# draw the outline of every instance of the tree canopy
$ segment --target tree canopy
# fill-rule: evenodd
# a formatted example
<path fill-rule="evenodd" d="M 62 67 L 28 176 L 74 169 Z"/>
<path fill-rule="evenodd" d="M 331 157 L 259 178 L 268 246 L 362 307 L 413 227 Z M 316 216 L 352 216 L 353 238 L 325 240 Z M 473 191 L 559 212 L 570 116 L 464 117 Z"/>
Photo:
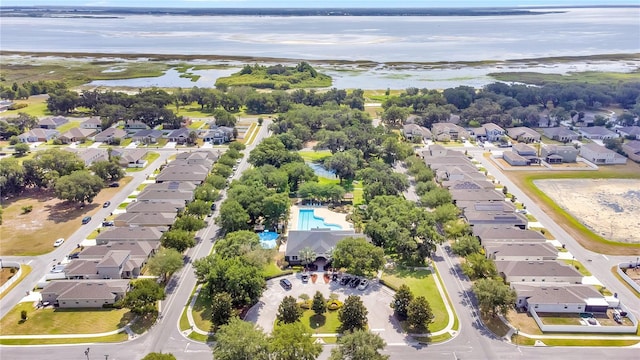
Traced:
<path fill-rule="evenodd" d="M 347 272 L 359 276 L 369 276 L 375 273 L 383 267 L 384 263 L 384 250 L 376 245 L 372 244 L 363 238 L 355 238 L 349 237 L 338 242 L 332 254 L 333 266 L 337 268 L 346 268 Z"/>

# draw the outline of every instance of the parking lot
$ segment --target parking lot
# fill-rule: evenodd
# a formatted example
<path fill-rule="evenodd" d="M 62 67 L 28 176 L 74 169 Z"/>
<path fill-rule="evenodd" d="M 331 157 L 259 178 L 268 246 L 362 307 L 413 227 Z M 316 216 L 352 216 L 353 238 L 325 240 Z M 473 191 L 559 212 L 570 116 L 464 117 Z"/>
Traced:
<path fill-rule="evenodd" d="M 349 295 L 360 295 L 368 311 L 368 326 L 371 331 L 377 333 L 389 344 L 405 343 L 405 335 L 401 330 L 400 325 L 393 316 L 393 311 L 390 306 L 393 299 L 393 292 L 378 283 L 377 279 L 373 279 L 365 290 L 340 285 L 338 281 L 325 282 L 322 273 L 318 273 L 316 284 L 309 280 L 306 284 L 301 280 L 301 273 L 269 280 L 265 291 L 258 304 L 250 309 L 245 319 L 255 323 L 267 332 L 272 332 L 279 304 L 285 296 L 290 295 L 297 299 L 300 295 L 307 294 L 311 299 L 316 291 L 320 291 L 327 299 L 331 293 L 337 294 L 340 301 L 344 301 Z M 292 283 L 292 289 L 287 290 L 280 285 L 279 281 L 284 278 Z"/>

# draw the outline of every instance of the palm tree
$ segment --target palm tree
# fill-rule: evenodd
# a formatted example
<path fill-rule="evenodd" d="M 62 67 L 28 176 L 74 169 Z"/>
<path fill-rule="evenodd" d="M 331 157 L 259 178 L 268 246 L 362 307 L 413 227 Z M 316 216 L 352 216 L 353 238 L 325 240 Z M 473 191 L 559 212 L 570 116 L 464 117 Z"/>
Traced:
<path fill-rule="evenodd" d="M 315 261 L 316 257 L 316 253 L 309 247 L 304 247 L 306 248 L 301 249 L 299 253 L 301 261 L 304 266 L 306 272 L 307 266 L 307 265 Z"/>

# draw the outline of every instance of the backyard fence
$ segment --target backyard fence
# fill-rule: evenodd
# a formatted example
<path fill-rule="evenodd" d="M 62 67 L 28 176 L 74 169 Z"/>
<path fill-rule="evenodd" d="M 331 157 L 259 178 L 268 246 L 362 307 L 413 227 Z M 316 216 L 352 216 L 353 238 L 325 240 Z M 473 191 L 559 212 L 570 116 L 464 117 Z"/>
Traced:
<path fill-rule="evenodd" d="M 16 273 L 1 286 L 0 287 L 0 294 L 2 293 L 15 283 L 20 277 L 22 273 L 22 269 L 20 263 L 12 261 L 2 261 L 2 267 L 5 268 L 16 268 L 18 269 Z"/>

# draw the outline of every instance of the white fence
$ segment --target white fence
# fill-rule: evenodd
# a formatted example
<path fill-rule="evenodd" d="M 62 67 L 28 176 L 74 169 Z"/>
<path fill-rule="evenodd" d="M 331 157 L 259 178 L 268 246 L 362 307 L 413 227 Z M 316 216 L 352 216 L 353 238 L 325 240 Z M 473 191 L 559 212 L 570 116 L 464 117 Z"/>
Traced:
<path fill-rule="evenodd" d="M 619 275 L 637 292 L 640 293 L 640 284 L 639 284 L 629 277 L 622 269 L 628 268 L 632 265 L 636 265 L 638 264 L 633 264 L 633 262 L 627 262 L 625 263 L 621 263 L 617 266 L 616 270 Z"/>
<path fill-rule="evenodd" d="M 22 269 L 21 268 L 20 263 L 11 261 L 2 261 L 2 267 L 5 268 L 16 268 L 18 269 L 16 273 L 0 287 L 0 294 L 2 293 L 16 282 L 20 277 L 22 273 Z"/>
<path fill-rule="evenodd" d="M 635 334 L 637 330 L 638 322 L 637 318 L 622 304 L 620 304 L 620 309 L 627 312 L 627 317 L 632 322 L 633 326 L 625 325 L 605 326 L 573 325 L 548 325 L 543 323 L 533 308 L 528 309 L 538 325 L 543 332 L 555 332 L 578 333 L 598 333 Z"/>

